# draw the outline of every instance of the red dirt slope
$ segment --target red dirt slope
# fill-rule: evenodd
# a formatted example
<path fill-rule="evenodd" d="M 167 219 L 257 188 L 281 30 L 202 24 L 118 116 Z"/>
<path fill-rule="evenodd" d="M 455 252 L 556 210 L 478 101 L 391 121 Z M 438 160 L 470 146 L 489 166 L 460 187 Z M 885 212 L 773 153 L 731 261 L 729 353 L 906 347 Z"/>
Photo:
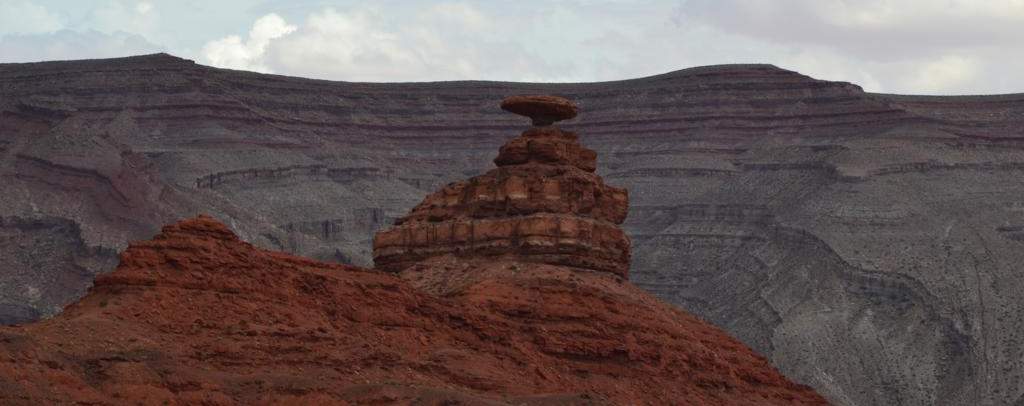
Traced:
<path fill-rule="evenodd" d="M 118 270 L 99 277 L 89 294 L 57 317 L 30 325 L 0 328 L 0 404 L 105 403 L 126 404 L 544 404 L 825 404 L 824 400 L 806 387 L 789 382 L 762 358 L 715 327 L 660 302 L 613 274 L 497 259 L 479 263 L 437 257 L 406 270 L 401 276 L 324 263 L 254 248 L 212 218 L 203 216 L 166 227 L 151 241 L 135 243 L 122 254 Z"/>

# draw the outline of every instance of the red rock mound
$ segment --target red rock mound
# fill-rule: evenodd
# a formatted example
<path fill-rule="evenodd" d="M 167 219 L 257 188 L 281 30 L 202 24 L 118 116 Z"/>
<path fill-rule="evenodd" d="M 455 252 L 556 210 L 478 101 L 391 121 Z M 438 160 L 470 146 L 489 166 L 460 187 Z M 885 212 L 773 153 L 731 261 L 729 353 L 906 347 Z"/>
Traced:
<path fill-rule="evenodd" d="M 0 404 L 88 403 L 93 404 L 485 404 L 825 404 L 811 389 L 787 381 L 759 356 L 718 329 L 658 301 L 612 274 L 521 262 L 469 261 L 441 255 L 407 269 L 402 276 L 312 261 L 280 253 L 257 250 L 210 217 L 200 217 L 169 226 L 153 240 L 132 244 L 122 255 L 118 270 L 99 277 L 88 295 L 55 318 L 25 326 L 0 328 Z"/>

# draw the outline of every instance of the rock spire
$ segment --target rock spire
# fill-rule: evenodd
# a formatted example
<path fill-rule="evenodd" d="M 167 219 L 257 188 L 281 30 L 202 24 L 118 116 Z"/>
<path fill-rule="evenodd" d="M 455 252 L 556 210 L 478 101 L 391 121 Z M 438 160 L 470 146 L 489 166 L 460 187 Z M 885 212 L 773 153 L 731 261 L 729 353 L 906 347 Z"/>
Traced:
<path fill-rule="evenodd" d="M 575 267 L 608 272 L 627 277 L 630 259 L 630 242 L 619 226 L 627 215 L 628 195 L 626 190 L 609 186 L 596 174 L 596 153 L 579 144 L 577 134 L 552 126 L 554 122 L 575 117 L 578 108 L 569 100 L 552 96 L 512 96 L 501 102 L 502 109 L 532 118 L 534 126 L 503 145 L 494 161 L 497 167 L 480 176 L 453 183 L 428 196 L 407 215 L 397 220 L 394 227 L 380 232 L 374 238 L 373 252 L 376 268 L 397 272 L 430 257 L 445 255 L 460 257 L 511 257 L 517 260 Z"/>

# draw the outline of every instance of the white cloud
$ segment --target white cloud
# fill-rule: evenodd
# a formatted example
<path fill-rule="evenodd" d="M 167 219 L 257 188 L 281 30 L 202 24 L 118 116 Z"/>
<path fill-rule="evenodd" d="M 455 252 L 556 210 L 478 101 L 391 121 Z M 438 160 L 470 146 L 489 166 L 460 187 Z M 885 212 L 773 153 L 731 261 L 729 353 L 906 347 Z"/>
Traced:
<path fill-rule="evenodd" d="M 418 52 L 403 41 L 399 34 L 384 27 L 383 17 L 370 10 L 361 10 L 344 13 L 329 8 L 321 12 L 311 15 L 298 33 L 275 44 L 272 49 L 271 63 L 285 71 L 303 73 L 317 71 L 340 79 L 371 80 L 385 78 L 399 78 L 405 74 L 422 69 L 423 61 Z"/>
<path fill-rule="evenodd" d="M 1024 25 L 1024 2 L 1017 0 L 856 0 L 688 0 L 680 8 L 680 12 L 688 18 L 717 26 L 726 32 L 757 37 L 770 41 L 797 44 L 815 44 L 843 51 L 864 60 L 893 61 L 919 57 L 932 57 L 949 52 L 953 48 L 1019 43 Z"/>
<path fill-rule="evenodd" d="M 152 4 L 148 2 L 120 1 L 108 1 L 101 7 L 90 9 L 83 19 L 74 24 L 65 23 L 68 15 L 55 13 L 38 2 L 19 0 L 0 0 L 0 62 L 30 62 L 44 60 L 58 60 L 118 57 L 163 51 L 163 47 L 154 44 L 139 33 L 156 30 L 157 26 Z M 76 29 L 76 25 L 84 25 L 90 28 Z"/>
<path fill-rule="evenodd" d="M 902 26 L 929 25 L 937 21 L 948 20 L 958 20 L 963 21 L 982 20 L 999 23 L 1006 22 L 1024 22 L 1024 2 L 1017 0 L 946 0 L 942 1 L 928 0 L 860 0 L 854 2 L 839 0 L 818 0 L 811 2 L 815 5 L 812 9 L 826 21 L 839 26 L 862 29 L 897 29 Z M 807 5 L 810 0 L 801 0 L 795 6 Z M 932 31 L 942 31 L 944 27 L 932 27 Z"/>
<path fill-rule="evenodd" d="M 421 21 L 429 24 L 436 22 L 455 24 L 469 31 L 479 31 L 484 29 L 493 22 L 477 9 L 465 3 L 441 3 L 428 8 L 419 17 Z"/>
<path fill-rule="evenodd" d="M 127 32 L 140 35 L 147 38 L 155 38 L 162 35 L 160 16 L 153 3 L 146 1 L 124 0 L 108 0 L 99 7 L 94 8 L 88 17 L 88 28 L 109 34 L 116 32 Z"/>
<path fill-rule="evenodd" d="M 162 48 L 149 42 L 139 35 L 120 32 L 109 34 L 96 31 L 81 32 L 70 30 L 62 30 L 51 33 L 22 35 L 18 34 L 8 35 L 0 38 L 0 53 L 6 62 L 28 62 L 46 60 L 62 60 L 119 57 L 160 52 Z"/>
<path fill-rule="evenodd" d="M 261 72 L 272 72 L 265 64 L 265 57 L 266 49 L 270 41 L 283 37 L 295 31 L 295 26 L 287 24 L 285 20 L 276 14 L 268 14 L 256 20 L 248 34 L 248 38 L 244 41 L 237 34 L 209 42 L 203 46 L 202 53 L 204 59 L 213 66 Z"/>
<path fill-rule="evenodd" d="M 202 61 L 218 66 L 302 76 L 351 81 L 418 81 L 471 79 L 529 81 L 600 81 L 645 76 L 692 66 L 723 63 L 773 63 L 820 79 L 852 81 L 869 91 L 914 93 L 997 92 L 1024 88 L 1024 80 L 1004 78 L 1024 63 L 1024 57 L 1005 53 L 1006 49 L 1024 50 L 1016 37 L 1024 37 L 1023 0 L 994 0 L 991 6 L 971 8 L 965 0 L 949 0 L 944 8 L 924 0 L 889 1 L 883 0 L 690 0 L 680 3 L 660 1 L 570 0 L 555 2 L 524 1 L 513 3 L 411 3 L 401 8 L 354 7 L 343 9 L 323 8 L 310 13 L 292 29 L 261 36 L 256 26 L 248 37 L 230 36 L 206 43 Z M 948 28 L 964 21 L 984 27 L 965 34 Z M 293 27 L 282 20 L 275 20 L 278 27 Z"/>
<path fill-rule="evenodd" d="M 147 14 L 153 10 L 153 4 L 147 1 L 143 1 L 136 4 L 135 8 L 136 12 L 143 15 Z"/>
<path fill-rule="evenodd" d="M 0 35 L 11 34 L 33 34 L 53 32 L 62 29 L 64 25 L 59 17 L 48 10 L 44 7 L 29 1 L 21 0 L 0 0 Z"/>
<path fill-rule="evenodd" d="M 961 93 L 999 93 L 1024 91 L 1024 79 L 1006 79 L 1024 67 L 1024 0 L 946 0 L 942 1 L 926 0 L 688 0 L 679 7 L 676 19 L 683 25 L 704 25 L 718 33 L 711 36 L 716 44 L 728 43 L 739 37 L 770 51 L 763 60 L 816 77 L 856 82 L 869 91 L 940 94 Z"/>
<path fill-rule="evenodd" d="M 484 78 L 514 80 L 550 76 L 556 69 L 542 59 L 530 54 L 521 44 L 496 37 L 492 29 L 497 25 L 494 20 L 476 8 L 466 3 L 442 3 L 415 9 L 404 15 L 387 14 L 375 8 L 363 7 L 341 11 L 330 8 L 311 13 L 299 27 L 291 26 L 274 14 L 259 19 L 246 40 L 235 35 L 208 42 L 203 48 L 203 59 L 214 66 L 352 81 L 407 81 L 477 79 Z M 271 30 L 271 35 L 261 34 L 260 23 L 271 17 L 279 29 Z"/>
<path fill-rule="evenodd" d="M 979 72 L 979 62 L 970 58 L 950 55 L 925 64 L 921 67 L 911 85 L 918 88 L 930 89 L 934 91 L 943 92 L 960 90 L 966 84 L 974 80 Z"/>

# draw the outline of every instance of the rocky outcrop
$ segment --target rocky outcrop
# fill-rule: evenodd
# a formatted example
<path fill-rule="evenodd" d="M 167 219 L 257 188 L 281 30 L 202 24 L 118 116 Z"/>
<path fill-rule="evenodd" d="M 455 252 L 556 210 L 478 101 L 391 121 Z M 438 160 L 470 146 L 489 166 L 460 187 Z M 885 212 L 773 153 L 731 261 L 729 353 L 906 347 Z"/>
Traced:
<path fill-rule="evenodd" d="M 64 219 L 43 217 L 29 218 L 0 216 L 0 253 L 6 253 L 0 257 L 0 324 L 23 323 L 38 320 L 41 316 L 58 312 L 66 302 L 69 293 L 79 296 L 84 293 L 96 275 L 117 264 L 117 252 L 103 247 L 90 246 L 84 243 L 82 233 L 75 223 Z"/>
<path fill-rule="evenodd" d="M 725 65 L 691 68 L 645 78 L 597 83 L 438 82 L 393 84 L 332 82 L 209 68 L 166 54 L 114 59 L 0 65 L 0 212 L 4 218 L 49 219 L 78 227 L 81 243 L 44 243 L 65 238 L 61 227 L 28 232 L 9 226 L 0 247 L 0 280 L 19 277 L 19 283 L 0 285 L 0 310 L 18 318 L 50 315 L 88 289 L 91 270 L 108 272 L 115 261 L 90 259 L 85 273 L 66 252 L 75 245 L 117 253 L 130 241 L 148 239 L 167 223 L 203 212 L 214 214 L 255 245 L 321 259 L 371 264 L 370 239 L 423 200 L 424 195 L 481 172 L 497 148 L 522 131 L 523 121 L 494 108 L 495 101 L 512 94 L 557 94 L 575 100 L 585 115 L 559 123 L 563 131 L 583 134 L 587 146 L 600 154 L 598 173 L 611 185 L 630 189 L 629 216 L 622 225 L 632 246 L 631 282 L 725 329 L 771 359 L 788 376 L 811 385 L 837 405 L 1015 404 L 1023 398 L 1024 280 L 1019 276 L 1024 257 L 1020 228 L 1024 223 L 1024 95 L 949 97 L 869 94 L 851 83 L 818 80 L 770 65 Z"/>
<path fill-rule="evenodd" d="M 396 275 L 256 249 L 211 217 L 201 216 L 164 227 L 152 240 L 132 243 L 121 255 L 117 270 L 98 277 L 88 295 L 51 320 L 0 329 L 0 403 L 7 405 L 54 404 L 391 404 L 558 405 L 686 404 L 693 405 L 825 405 L 825 401 L 808 388 L 788 381 L 752 350 L 692 315 L 672 308 L 616 276 L 542 264 L 482 260 L 455 261 L 438 256 Z"/>
<path fill-rule="evenodd" d="M 464 257 L 494 257 L 511 256 L 520 260 L 591 269 L 627 277 L 630 260 L 629 240 L 619 226 L 627 216 L 628 196 L 626 190 L 606 185 L 595 172 L 597 154 L 579 144 L 577 134 L 550 125 L 557 121 L 574 117 L 578 109 L 569 100 L 551 96 L 514 96 L 503 101 L 502 108 L 530 117 L 535 126 L 502 146 L 494 162 L 498 167 L 483 175 L 453 183 L 426 198 L 407 215 L 398 219 L 395 227 L 380 232 L 373 238 L 374 261 L 377 268 L 398 272 L 429 257 L 444 255 Z"/>

